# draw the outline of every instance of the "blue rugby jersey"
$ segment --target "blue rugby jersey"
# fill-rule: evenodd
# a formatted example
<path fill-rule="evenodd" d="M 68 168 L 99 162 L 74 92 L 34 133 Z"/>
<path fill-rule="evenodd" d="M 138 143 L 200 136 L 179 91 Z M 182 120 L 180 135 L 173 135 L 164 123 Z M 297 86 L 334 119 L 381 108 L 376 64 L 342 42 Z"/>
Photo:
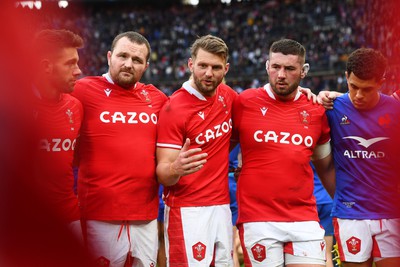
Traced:
<path fill-rule="evenodd" d="M 370 110 L 357 110 L 351 102 L 348 93 L 336 99 L 334 105 L 334 109 L 326 112 L 331 130 L 331 139 L 336 171 L 336 189 L 332 214 L 334 217 L 352 219 L 375 219 L 399 217 L 399 205 L 400 201 L 399 186 L 400 175 L 399 171 L 400 153 L 399 133 L 400 127 L 400 104 L 391 97 L 381 94 L 378 104 Z"/>

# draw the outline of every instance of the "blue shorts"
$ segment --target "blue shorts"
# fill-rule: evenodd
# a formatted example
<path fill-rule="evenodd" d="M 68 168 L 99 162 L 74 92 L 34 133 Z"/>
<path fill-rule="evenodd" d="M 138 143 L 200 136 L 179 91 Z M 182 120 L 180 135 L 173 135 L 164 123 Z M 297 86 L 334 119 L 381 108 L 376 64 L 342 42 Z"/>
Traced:
<path fill-rule="evenodd" d="M 325 230 L 325 236 L 333 236 L 333 226 L 331 213 L 332 209 L 332 203 L 327 203 L 325 204 L 319 204 L 317 205 L 318 215 L 320 220 L 320 224 Z"/>
<path fill-rule="evenodd" d="M 232 215 L 232 224 L 235 225 L 236 225 L 237 220 L 238 216 L 238 207 L 236 197 L 237 183 L 235 180 L 233 171 L 228 174 L 229 180 L 229 185 L 230 203 L 230 208 Z"/>
<path fill-rule="evenodd" d="M 162 198 L 163 190 L 164 189 L 162 185 L 160 183 L 159 190 L 159 206 L 157 222 L 158 221 L 163 223 L 164 221 L 164 212 L 165 206 L 164 202 Z"/>

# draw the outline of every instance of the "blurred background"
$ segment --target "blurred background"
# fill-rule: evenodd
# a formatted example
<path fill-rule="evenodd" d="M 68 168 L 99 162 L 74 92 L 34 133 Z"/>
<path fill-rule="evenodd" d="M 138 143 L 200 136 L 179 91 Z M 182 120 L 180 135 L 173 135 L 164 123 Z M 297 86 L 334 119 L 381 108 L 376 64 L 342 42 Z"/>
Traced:
<path fill-rule="evenodd" d="M 146 83 L 152 83 L 169 95 L 181 85 L 189 76 L 187 65 L 190 45 L 198 35 L 213 34 L 224 39 L 230 50 L 230 69 L 226 79 L 227 83 L 239 92 L 250 87 L 257 87 L 266 83 L 267 79 L 265 67 L 269 47 L 273 41 L 283 38 L 295 39 L 304 45 L 307 50 L 306 61 L 310 63 L 311 69 L 302 85 L 310 88 L 316 93 L 321 90 L 347 91 L 344 73 L 346 59 L 352 51 L 360 47 L 371 47 L 379 50 L 388 57 L 390 66 L 386 75 L 387 81 L 382 89 L 386 93 L 391 93 L 399 83 L 400 49 L 399 36 L 400 22 L 394 14 L 397 5 L 395 0 L 343 0 L 331 1 L 309 0 L 268 0 L 264 1 L 238 0 L 65 0 L 43 0 L 41 1 L 21 1 L 14 4 L 25 16 L 25 25 L 33 29 L 50 28 L 66 28 L 78 33 L 85 39 L 85 45 L 80 54 L 80 62 L 84 75 L 100 75 L 108 70 L 106 55 L 114 36 L 121 32 L 131 30 L 140 32 L 149 40 L 152 50 L 150 66 L 142 80 Z"/>

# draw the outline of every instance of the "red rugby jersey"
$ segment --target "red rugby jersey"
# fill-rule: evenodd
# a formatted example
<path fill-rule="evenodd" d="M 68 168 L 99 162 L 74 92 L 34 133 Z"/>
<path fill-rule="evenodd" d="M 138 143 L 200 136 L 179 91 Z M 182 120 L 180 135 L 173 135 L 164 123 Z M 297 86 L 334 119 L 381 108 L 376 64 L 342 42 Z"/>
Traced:
<path fill-rule="evenodd" d="M 59 216 L 68 222 L 80 219 L 78 204 L 78 200 L 73 191 L 74 179 L 72 166 L 74 155 L 74 151 L 83 115 L 82 105 L 77 99 L 68 94 L 61 94 L 59 101 L 55 102 L 48 102 L 41 99 L 35 100 L 34 118 L 37 125 L 39 142 L 38 156 L 34 158 L 37 162 L 36 169 L 36 182 L 38 189 Z"/>
<path fill-rule="evenodd" d="M 229 145 L 232 127 L 231 112 L 232 105 L 237 93 L 227 85 L 221 83 L 216 90 L 216 94 L 212 97 L 204 97 L 191 86 L 189 82 L 185 82 L 182 87 L 172 95 L 160 112 L 160 118 L 158 129 L 157 147 L 166 148 L 181 149 L 186 138 L 191 140 L 190 149 L 200 147 L 202 151 L 208 153 L 207 162 L 201 170 L 195 173 L 182 177 L 177 184 L 165 188 L 164 194 L 166 203 L 171 207 L 207 206 L 225 204 L 229 204 L 228 171 Z"/>
<path fill-rule="evenodd" d="M 167 98 L 162 92 L 152 85 L 137 83 L 132 89 L 126 90 L 113 83 L 109 76 L 105 75 L 104 77 L 87 77 L 78 81 L 73 94 L 82 102 L 85 114 L 78 146 L 79 172 L 78 193 L 82 216 L 87 219 L 100 220 L 152 220 L 156 218 L 158 213 L 158 185 L 155 172 L 156 162 L 155 156 L 156 130 L 159 110 Z"/>
<path fill-rule="evenodd" d="M 313 220 L 318 220 L 315 199 L 313 195 L 313 173 L 309 164 L 311 156 L 316 145 L 327 143 L 330 139 L 328 122 L 323 107 L 308 101 L 303 94 L 298 93 L 294 101 L 283 102 L 275 99 L 269 84 L 261 88 L 246 90 L 240 94 L 234 105 L 234 125 L 239 135 L 242 152 L 243 167 L 239 178 L 237 191 L 239 212 L 238 223 L 261 221 L 276 221 L 283 222 Z"/>

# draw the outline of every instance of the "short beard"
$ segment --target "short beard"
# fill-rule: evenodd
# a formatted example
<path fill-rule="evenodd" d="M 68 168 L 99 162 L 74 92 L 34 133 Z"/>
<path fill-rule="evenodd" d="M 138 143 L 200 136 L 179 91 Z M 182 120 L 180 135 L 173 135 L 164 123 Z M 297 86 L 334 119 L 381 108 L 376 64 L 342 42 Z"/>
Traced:
<path fill-rule="evenodd" d="M 219 84 L 219 83 L 217 84 L 213 83 L 212 85 L 212 89 L 207 89 L 210 87 L 204 87 L 200 80 L 194 77 L 193 78 L 193 79 L 198 91 L 204 96 L 212 96 L 213 92 L 215 91 Z"/>
<path fill-rule="evenodd" d="M 288 87 L 288 90 L 282 91 L 278 90 L 275 85 L 271 84 L 270 84 L 272 89 L 276 95 L 282 96 L 285 97 L 291 94 L 297 89 L 299 84 L 293 84 Z"/>
<path fill-rule="evenodd" d="M 115 84 L 116 84 L 125 89 L 129 89 L 136 84 L 135 76 L 132 76 L 132 78 L 121 78 L 119 74 L 121 73 L 119 71 L 116 76 L 117 77 L 111 77 Z"/>

